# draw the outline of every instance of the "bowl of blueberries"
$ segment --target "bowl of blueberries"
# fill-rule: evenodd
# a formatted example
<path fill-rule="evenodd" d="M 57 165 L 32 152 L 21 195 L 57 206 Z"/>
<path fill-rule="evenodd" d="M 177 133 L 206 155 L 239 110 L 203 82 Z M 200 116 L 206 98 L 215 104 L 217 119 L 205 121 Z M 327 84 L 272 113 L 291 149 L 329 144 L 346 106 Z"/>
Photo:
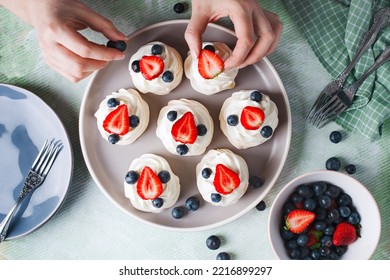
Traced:
<path fill-rule="evenodd" d="M 377 203 L 367 188 L 356 179 L 347 174 L 330 170 L 309 172 L 294 179 L 285 186 L 277 195 L 270 210 L 268 228 L 270 243 L 277 258 L 284 260 L 292 259 L 301 260 L 337 260 L 370 259 L 374 253 L 380 238 L 381 226 L 381 218 Z"/>

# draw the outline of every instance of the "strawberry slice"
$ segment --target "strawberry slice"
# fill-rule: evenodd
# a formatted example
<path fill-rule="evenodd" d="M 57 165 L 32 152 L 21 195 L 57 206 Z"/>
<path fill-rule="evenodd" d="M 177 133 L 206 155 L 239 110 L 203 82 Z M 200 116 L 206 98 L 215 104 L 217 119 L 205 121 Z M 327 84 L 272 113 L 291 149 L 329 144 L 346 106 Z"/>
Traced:
<path fill-rule="evenodd" d="M 287 215 L 286 220 L 286 226 L 291 232 L 296 233 L 300 233 L 302 232 L 314 221 L 315 217 L 315 213 L 312 212 L 307 210 L 299 209 L 294 209 Z"/>
<path fill-rule="evenodd" d="M 160 196 L 163 191 L 163 187 L 159 178 L 156 174 L 149 166 L 145 166 L 142 171 L 136 186 L 137 188 L 137 192 L 140 197 L 145 200 L 153 200 Z"/>
<path fill-rule="evenodd" d="M 216 167 L 216 171 L 213 183 L 217 192 L 226 195 L 231 193 L 238 187 L 240 183 L 240 179 L 237 173 L 222 164 L 217 164 Z"/>
<path fill-rule="evenodd" d="M 164 63 L 163 61 L 160 57 L 156 56 L 143 56 L 139 62 L 140 70 L 143 76 L 146 80 L 152 80 L 158 77 L 163 71 L 164 67 Z"/>
<path fill-rule="evenodd" d="M 262 124 L 264 120 L 265 116 L 264 111 L 260 108 L 251 106 L 248 106 L 244 107 L 241 113 L 240 121 L 243 127 L 248 130 L 255 130 L 259 128 Z"/>
<path fill-rule="evenodd" d="M 336 226 L 335 231 L 333 237 L 333 245 L 336 246 L 347 246 L 351 244 L 356 241 L 357 237 L 356 229 L 355 226 L 347 222 L 342 222 Z"/>
<path fill-rule="evenodd" d="M 112 133 L 120 135 L 124 135 L 129 132 L 129 121 L 128 108 L 126 104 L 122 104 L 108 114 L 103 122 L 103 126 L 104 130 L 110 133 Z"/>
<path fill-rule="evenodd" d="M 193 114 L 190 112 L 186 112 L 183 116 L 174 123 L 171 130 L 171 133 L 175 141 L 185 144 L 193 144 L 197 138 L 198 132 Z"/>
<path fill-rule="evenodd" d="M 199 56 L 198 63 L 198 70 L 201 76 L 206 79 L 211 79 L 215 77 L 223 71 L 224 67 L 224 63 L 222 59 L 215 53 L 207 49 L 202 49 Z"/>

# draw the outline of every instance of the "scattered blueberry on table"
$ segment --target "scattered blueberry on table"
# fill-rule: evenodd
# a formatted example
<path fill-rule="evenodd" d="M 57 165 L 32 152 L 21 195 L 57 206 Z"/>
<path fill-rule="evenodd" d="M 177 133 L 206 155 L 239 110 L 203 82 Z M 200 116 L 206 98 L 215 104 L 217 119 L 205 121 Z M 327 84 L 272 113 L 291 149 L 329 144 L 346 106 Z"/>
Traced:
<path fill-rule="evenodd" d="M 186 9 L 186 4 L 181 2 L 179 2 L 175 4 L 173 8 L 173 10 L 177 13 L 183 13 Z"/>
<path fill-rule="evenodd" d="M 332 131 L 329 136 L 329 138 L 331 142 L 336 144 L 340 142 L 342 140 L 342 136 L 341 132 L 337 131 Z"/>
<path fill-rule="evenodd" d="M 217 250 L 221 245 L 221 240 L 218 236 L 214 235 L 210 235 L 206 240 L 206 245 L 209 249 L 213 250 Z"/>
<path fill-rule="evenodd" d="M 345 169 L 348 174 L 354 174 L 356 171 L 356 166 L 353 164 L 350 164 L 346 165 Z"/>
<path fill-rule="evenodd" d="M 200 201 L 197 197 L 193 196 L 190 196 L 185 202 L 185 206 L 188 211 L 194 211 L 198 210 L 200 205 Z"/>
<path fill-rule="evenodd" d="M 261 201 L 257 204 L 255 208 L 259 211 L 264 211 L 266 208 L 266 204 L 263 200 Z"/>
<path fill-rule="evenodd" d="M 327 160 L 325 166 L 326 164 L 326 169 L 328 170 L 339 171 L 341 167 L 341 163 L 340 160 L 336 157 L 332 157 Z"/>
<path fill-rule="evenodd" d="M 216 256 L 216 260 L 230 260 L 231 258 L 229 253 L 225 252 L 221 252 Z"/>
<path fill-rule="evenodd" d="M 183 207 L 179 206 L 173 208 L 171 213 L 173 218 L 177 219 L 181 219 L 184 215 L 185 212 L 184 211 Z"/>

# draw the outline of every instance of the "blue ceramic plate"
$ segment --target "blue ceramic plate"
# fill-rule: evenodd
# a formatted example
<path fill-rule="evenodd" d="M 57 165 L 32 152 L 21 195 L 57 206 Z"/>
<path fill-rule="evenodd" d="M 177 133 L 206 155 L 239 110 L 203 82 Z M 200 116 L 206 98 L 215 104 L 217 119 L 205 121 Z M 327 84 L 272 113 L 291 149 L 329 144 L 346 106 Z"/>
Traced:
<path fill-rule="evenodd" d="M 51 108 L 37 96 L 27 90 L 10 85 L 0 84 L 0 221 L 2 221 L 15 202 L 23 186 L 24 179 L 45 140 L 55 138 L 63 141 L 64 146 L 48 175 L 43 185 L 34 192 L 29 198 L 29 202 L 22 205 L 8 232 L 7 240 L 16 239 L 32 232 L 47 222 L 56 212 L 60 207 L 66 196 L 72 175 L 73 169 L 73 155 L 68 136 L 61 121 Z"/>

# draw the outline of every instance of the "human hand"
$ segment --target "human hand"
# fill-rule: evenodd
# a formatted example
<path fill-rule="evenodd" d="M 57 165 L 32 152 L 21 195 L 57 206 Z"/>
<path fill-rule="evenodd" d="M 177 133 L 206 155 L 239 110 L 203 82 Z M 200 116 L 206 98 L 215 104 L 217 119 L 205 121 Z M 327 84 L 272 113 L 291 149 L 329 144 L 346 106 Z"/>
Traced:
<path fill-rule="evenodd" d="M 257 62 L 267 55 L 273 52 L 276 48 L 280 39 L 282 28 L 282 24 L 277 15 L 262 8 L 259 4 L 257 0 L 214 0 L 210 1 L 198 0 L 192 0 L 192 16 L 185 32 L 185 37 L 191 53 L 194 58 L 198 58 L 202 43 L 202 36 L 209 22 L 213 22 L 225 16 L 229 16 L 234 25 L 237 41 L 236 45 L 231 56 L 225 61 L 225 68 L 243 67 Z"/>
<path fill-rule="evenodd" d="M 123 59 L 124 55 L 121 51 L 91 42 L 78 31 L 89 27 L 95 31 L 101 33 L 109 39 L 114 41 L 127 40 L 126 36 L 117 30 L 111 21 L 98 14 L 84 4 L 77 0 L 37 0 L 33 1 L 15 0 L 0 0 L 0 4 L 4 6 L 24 20 L 34 26 L 38 34 L 41 51 L 46 63 L 53 69 L 73 82 L 77 82 L 88 76 L 96 70 L 103 68 L 110 61 Z"/>

